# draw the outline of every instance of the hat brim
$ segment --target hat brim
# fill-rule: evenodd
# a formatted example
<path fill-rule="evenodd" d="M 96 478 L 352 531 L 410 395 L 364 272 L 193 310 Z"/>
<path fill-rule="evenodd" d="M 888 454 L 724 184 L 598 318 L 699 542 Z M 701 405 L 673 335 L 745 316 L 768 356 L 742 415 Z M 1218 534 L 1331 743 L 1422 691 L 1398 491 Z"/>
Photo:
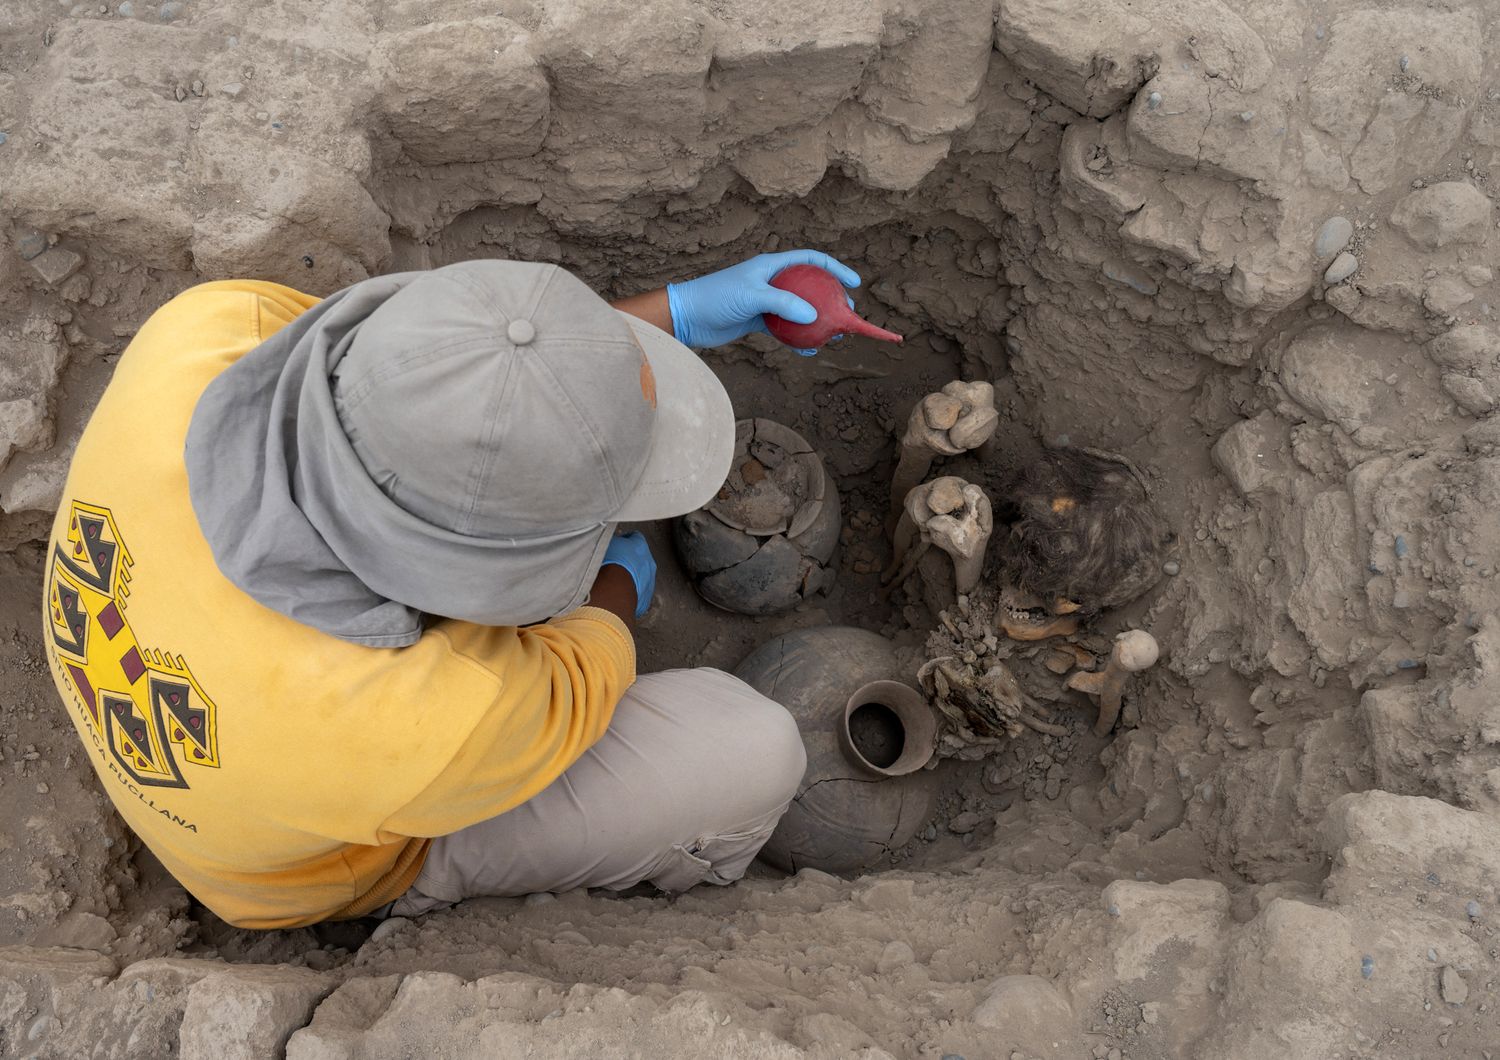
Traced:
<path fill-rule="evenodd" d="M 732 402 L 718 377 L 694 352 L 663 331 L 635 317 L 622 313 L 642 348 L 654 377 L 657 405 L 650 448 L 643 473 L 619 511 L 612 516 L 614 522 L 638 522 L 674 517 L 696 510 L 713 498 L 728 478 L 735 446 L 735 418 Z"/>

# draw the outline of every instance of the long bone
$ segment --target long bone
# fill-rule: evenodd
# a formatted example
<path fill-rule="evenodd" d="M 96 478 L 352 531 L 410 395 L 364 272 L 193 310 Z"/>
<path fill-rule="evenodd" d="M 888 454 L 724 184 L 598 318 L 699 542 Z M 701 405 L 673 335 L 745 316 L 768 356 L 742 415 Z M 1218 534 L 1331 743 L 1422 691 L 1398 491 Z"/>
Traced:
<path fill-rule="evenodd" d="M 978 585 L 983 569 L 986 547 L 993 532 L 992 505 L 981 488 L 954 476 L 947 476 L 916 486 L 908 493 L 896 528 L 892 564 L 883 580 L 888 584 L 900 584 L 913 572 L 928 548 L 934 545 L 948 554 L 954 565 L 955 590 L 960 594 L 970 594 Z"/>
<path fill-rule="evenodd" d="M 990 383 L 953 381 L 919 401 L 912 412 L 900 441 L 900 456 L 892 479 L 889 530 L 894 528 L 907 495 L 926 478 L 938 456 L 954 456 L 979 446 L 995 433 L 999 418 L 994 406 L 994 388 Z"/>
<path fill-rule="evenodd" d="M 1113 727 L 1120 713 L 1124 686 L 1130 674 L 1147 669 L 1155 663 L 1159 656 L 1159 647 L 1155 637 L 1142 630 L 1127 630 L 1117 635 L 1106 668 L 1099 672 L 1074 674 L 1067 682 L 1067 687 L 1098 698 L 1099 714 L 1093 730 L 1096 735 L 1105 736 Z"/>

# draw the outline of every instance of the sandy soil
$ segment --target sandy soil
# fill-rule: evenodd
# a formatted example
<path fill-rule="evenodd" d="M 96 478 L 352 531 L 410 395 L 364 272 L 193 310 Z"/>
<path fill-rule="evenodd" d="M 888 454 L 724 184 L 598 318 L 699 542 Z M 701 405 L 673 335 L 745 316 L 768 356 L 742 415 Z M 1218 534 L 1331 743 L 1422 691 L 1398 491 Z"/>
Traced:
<path fill-rule="evenodd" d="M 0 793 L 0 1052 L 5 1055 L 470 1056 L 1475 1057 L 1500 1055 L 1500 527 L 1500 333 L 1494 169 L 1500 162 L 1500 14 L 1486 1 L 1014 0 L 560 3 L 112 2 L 0 6 L 0 225 Z M 919 593 L 882 596 L 883 525 L 898 437 L 915 402 L 954 378 L 992 380 L 1002 421 L 995 443 L 939 466 L 991 491 L 1050 443 L 1123 452 L 1143 469 L 1177 530 L 1176 575 L 1089 627 L 1098 643 L 1133 625 L 1158 637 L 1163 661 L 1133 685 L 1119 728 L 1096 738 L 1091 702 L 1063 698 L 1065 735 L 1026 734 L 975 760 L 943 762 L 940 810 L 918 838 L 859 879 L 761 870 L 740 886 L 677 898 L 588 896 L 481 902 L 418 920 L 257 934 L 231 929 L 194 905 L 119 825 L 54 702 L 39 643 L 41 542 L 76 435 L 131 335 L 155 305 L 200 279 L 252 274 L 323 294 L 372 273 L 487 256 L 559 261 L 612 297 L 795 244 L 836 252 L 867 276 L 860 309 L 911 338 L 900 348 L 849 339 L 810 362 L 758 339 L 708 354 L 744 415 L 785 421 L 821 450 L 843 498 L 846 528 L 833 592 L 787 615 L 753 620 L 708 608 L 673 564 L 668 527 L 648 527 L 662 565 L 658 601 L 639 635 L 644 666 L 734 665 L 759 643 L 791 628 L 852 623 L 919 650 L 937 621 Z"/>

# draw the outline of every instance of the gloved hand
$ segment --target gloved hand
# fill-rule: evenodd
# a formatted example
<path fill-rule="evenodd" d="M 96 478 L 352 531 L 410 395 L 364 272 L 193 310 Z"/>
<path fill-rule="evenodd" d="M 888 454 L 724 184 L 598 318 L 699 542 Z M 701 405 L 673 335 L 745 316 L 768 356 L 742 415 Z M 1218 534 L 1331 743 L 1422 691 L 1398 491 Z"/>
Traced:
<path fill-rule="evenodd" d="M 644 535 L 638 531 L 614 536 L 607 547 L 601 566 L 614 564 L 622 567 L 629 573 L 635 586 L 637 597 L 635 618 L 643 617 L 653 599 L 657 568 Z"/>
<path fill-rule="evenodd" d="M 832 257 L 818 251 L 798 250 L 757 256 L 736 265 L 680 284 L 668 284 L 667 291 L 674 336 L 685 345 L 699 348 L 724 344 L 765 329 L 763 314 L 771 313 L 797 323 L 811 323 L 816 317 L 816 310 L 800 297 L 769 285 L 772 277 L 794 264 L 812 264 L 832 272 L 846 287 L 858 287 L 861 281 L 859 275 Z"/>

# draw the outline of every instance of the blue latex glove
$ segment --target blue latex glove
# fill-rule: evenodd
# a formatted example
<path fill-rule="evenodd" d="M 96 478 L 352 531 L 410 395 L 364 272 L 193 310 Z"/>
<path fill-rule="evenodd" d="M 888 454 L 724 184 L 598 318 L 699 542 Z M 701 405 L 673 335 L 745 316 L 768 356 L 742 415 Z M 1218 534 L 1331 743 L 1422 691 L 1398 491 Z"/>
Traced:
<path fill-rule="evenodd" d="M 766 328 L 762 315 L 770 313 L 796 323 L 807 324 L 816 320 L 816 310 L 800 297 L 771 286 L 769 281 L 782 270 L 797 264 L 812 264 L 833 273 L 846 287 L 859 287 L 861 277 L 842 263 L 820 251 L 800 250 L 759 255 L 739 264 L 680 284 L 668 284 L 667 291 L 674 334 L 682 344 L 700 348 L 725 344 Z"/>
<path fill-rule="evenodd" d="M 621 566 L 629 573 L 635 586 L 637 597 L 635 617 L 640 618 L 645 614 L 653 598 L 657 567 L 644 535 L 638 531 L 614 536 L 607 547 L 601 567 L 611 564 Z"/>

